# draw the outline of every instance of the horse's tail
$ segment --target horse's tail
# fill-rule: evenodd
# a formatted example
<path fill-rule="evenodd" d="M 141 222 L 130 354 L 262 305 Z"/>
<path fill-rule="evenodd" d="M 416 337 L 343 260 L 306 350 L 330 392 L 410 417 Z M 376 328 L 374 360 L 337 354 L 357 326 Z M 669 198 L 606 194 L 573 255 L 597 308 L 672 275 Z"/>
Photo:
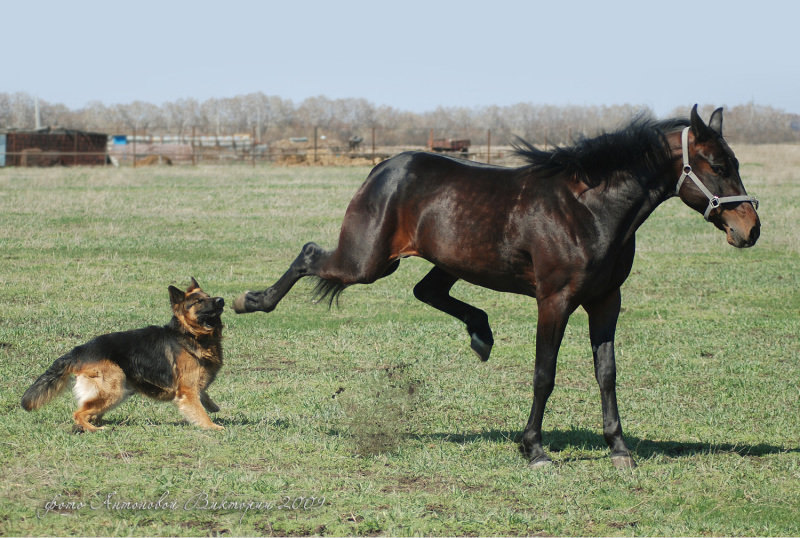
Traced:
<path fill-rule="evenodd" d="M 335 302 L 338 307 L 338 300 L 341 293 L 349 286 L 338 281 L 319 278 L 313 292 L 313 297 L 316 302 L 322 302 L 327 300 L 329 308 L 331 308 Z"/>
<path fill-rule="evenodd" d="M 46 404 L 63 391 L 69 379 L 69 375 L 73 373 L 78 362 L 77 354 L 73 350 L 59 358 L 27 389 L 23 395 L 21 402 L 22 407 L 28 411 L 34 410 L 39 408 Z"/>

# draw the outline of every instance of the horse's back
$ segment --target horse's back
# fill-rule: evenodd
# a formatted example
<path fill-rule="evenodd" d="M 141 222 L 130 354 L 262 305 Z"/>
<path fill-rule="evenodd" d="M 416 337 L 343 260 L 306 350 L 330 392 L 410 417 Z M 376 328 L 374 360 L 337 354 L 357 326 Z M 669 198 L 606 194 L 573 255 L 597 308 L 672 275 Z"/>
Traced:
<path fill-rule="evenodd" d="M 351 202 L 343 223 L 340 247 L 345 245 L 349 252 L 359 251 L 358 259 L 378 258 L 387 262 L 409 256 L 422 257 L 454 275 L 477 284 L 495 289 L 532 293 L 532 288 L 516 278 L 528 272 L 520 266 L 530 264 L 530 255 L 520 251 L 521 230 L 515 230 L 515 221 L 520 212 L 520 205 L 528 202 L 522 194 L 525 188 L 516 169 L 482 164 L 425 152 L 405 152 L 385 161 L 374 168 Z M 517 276 L 509 280 L 510 273 Z"/>
<path fill-rule="evenodd" d="M 427 185 L 440 185 L 453 182 L 476 181 L 481 181 L 489 183 L 495 182 L 502 177 L 513 177 L 515 169 L 511 168 L 464 160 L 444 155 L 421 151 L 406 151 L 382 162 L 373 169 L 366 180 L 365 184 L 377 181 L 382 183 L 389 182 L 398 187 L 414 185 L 419 181 Z"/>
<path fill-rule="evenodd" d="M 519 186 L 515 182 L 515 169 L 473 162 L 442 155 L 419 151 L 409 151 L 397 155 L 377 165 L 371 172 L 350 204 L 371 204 L 382 206 L 391 200 L 403 210 L 408 211 L 424 202 L 446 201 L 461 204 L 465 209 L 511 191 L 517 192 Z"/>

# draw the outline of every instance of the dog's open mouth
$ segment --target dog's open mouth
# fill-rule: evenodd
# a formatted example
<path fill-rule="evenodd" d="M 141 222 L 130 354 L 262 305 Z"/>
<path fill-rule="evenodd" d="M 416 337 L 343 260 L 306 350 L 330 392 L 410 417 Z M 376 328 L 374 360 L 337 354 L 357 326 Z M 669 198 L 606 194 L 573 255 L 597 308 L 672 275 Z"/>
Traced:
<path fill-rule="evenodd" d="M 224 309 L 224 299 L 220 298 L 216 298 L 210 309 L 206 312 L 201 312 L 197 319 L 208 328 L 212 328 L 219 325 L 221 320 L 220 319 Z"/>
<path fill-rule="evenodd" d="M 221 312 L 218 312 L 202 316 L 198 320 L 203 326 L 208 329 L 212 329 L 219 326 L 221 323 Z"/>

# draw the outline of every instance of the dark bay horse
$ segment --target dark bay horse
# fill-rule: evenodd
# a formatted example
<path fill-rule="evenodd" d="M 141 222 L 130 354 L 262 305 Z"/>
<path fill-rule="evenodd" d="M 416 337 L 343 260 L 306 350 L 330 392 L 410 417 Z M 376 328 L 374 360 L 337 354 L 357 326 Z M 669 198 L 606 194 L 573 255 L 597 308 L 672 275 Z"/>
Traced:
<path fill-rule="evenodd" d="M 269 289 L 241 294 L 233 305 L 236 312 L 271 311 L 301 277 L 316 276 L 319 280 L 318 292 L 332 301 L 347 285 L 372 282 L 395 271 L 402 257 L 419 256 L 435 265 L 413 290 L 416 298 L 464 322 L 471 339 L 471 347 L 482 360 L 488 360 L 494 339 L 485 312 L 448 295 L 459 278 L 490 289 L 535 297 L 538 307 L 533 406 L 522 437 L 522 447 L 534 466 L 551 463 L 542 446 L 542 419 L 546 403 L 554 387 L 557 355 L 570 313 L 582 306 L 588 314 L 596 379 L 600 387 L 604 433 L 615 467 L 630 467 L 636 465 L 623 439 L 617 404 L 614 338 L 620 307 L 620 287 L 630 273 L 634 257 L 636 230 L 659 204 L 676 195 L 726 234 L 728 243 L 738 248 L 753 246 L 761 232 L 756 199 L 747 195 L 739 176 L 738 161 L 722 136 L 722 108 L 714 111 L 707 126 L 699 116 L 695 105 L 689 118 L 658 121 L 639 118 L 623 129 L 546 152 L 520 141 L 516 150 L 528 163 L 518 168 L 490 166 L 423 152 L 405 152 L 376 166 L 353 198 L 346 210 L 336 250 L 325 250 L 314 243 L 306 244 L 284 275 Z"/>

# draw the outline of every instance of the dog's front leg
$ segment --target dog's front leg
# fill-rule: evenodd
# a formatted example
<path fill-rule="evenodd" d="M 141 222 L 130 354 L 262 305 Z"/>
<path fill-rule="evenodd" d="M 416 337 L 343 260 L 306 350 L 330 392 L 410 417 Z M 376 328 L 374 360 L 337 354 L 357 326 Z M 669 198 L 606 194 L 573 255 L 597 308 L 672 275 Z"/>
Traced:
<path fill-rule="evenodd" d="M 207 412 L 211 413 L 215 413 L 220 410 L 219 406 L 212 400 L 205 390 L 200 392 L 200 402 Z"/>
<path fill-rule="evenodd" d="M 187 390 L 179 389 L 174 401 L 185 418 L 191 423 L 206 429 L 224 430 L 224 427 L 212 422 L 201 403 L 201 398 L 195 390 Z"/>

